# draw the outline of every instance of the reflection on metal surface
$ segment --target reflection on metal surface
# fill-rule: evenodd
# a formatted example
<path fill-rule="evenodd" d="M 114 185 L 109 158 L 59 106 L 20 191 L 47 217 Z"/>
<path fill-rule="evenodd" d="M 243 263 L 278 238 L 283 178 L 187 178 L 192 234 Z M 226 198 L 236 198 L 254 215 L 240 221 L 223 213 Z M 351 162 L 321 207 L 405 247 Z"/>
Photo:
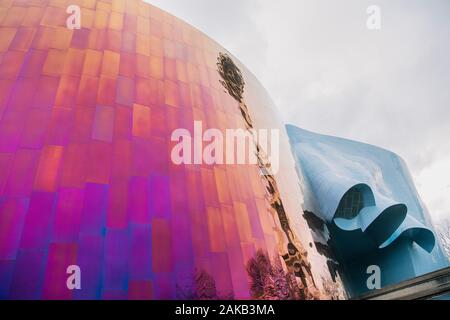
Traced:
<path fill-rule="evenodd" d="M 287 127 L 293 149 L 299 168 L 308 179 L 304 189 L 306 197 L 305 209 L 308 213 L 310 224 L 322 237 L 327 239 L 326 244 L 335 254 L 347 290 L 351 296 L 357 296 L 369 290 L 366 284 L 368 266 L 375 265 L 381 269 L 382 286 L 388 286 L 447 266 L 448 264 L 434 235 L 428 212 L 421 202 L 405 164 L 401 158 L 389 151 L 369 145 L 335 137 L 317 134 L 292 126 Z M 327 229 L 317 227 L 318 219 L 322 220 Z M 312 219 L 310 215 L 316 215 L 316 219 Z"/>
<path fill-rule="evenodd" d="M 176 284 L 176 299 L 181 300 L 234 300 L 234 297 L 232 293 L 222 293 L 218 292 L 218 291 L 214 277 L 204 270 L 200 271 L 196 270 L 191 274 L 187 274 L 184 279 Z"/>
<path fill-rule="evenodd" d="M 294 233 L 291 228 L 283 203 L 276 179 L 271 167 L 271 164 L 266 155 L 266 153 L 258 143 L 256 138 L 254 137 L 253 141 L 259 169 L 261 174 L 261 178 L 266 190 L 266 198 L 270 206 L 270 211 L 272 215 L 277 217 L 285 238 L 279 237 L 279 245 L 281 253 L 288 271 L 292 273 L 301 280 L 301 284 L 304 290 L 308 291 L 309 286 L 317 289 L 311 269 L 311 265 L 307 259 L 307 252 L 296 238 Z M 244 101 L 244 92 L 245 82 L 242 76 L 242 73 L 230 57 L 226 54 L 220 52 L 217 64 L 219 73 L 222 79 L 220 82 L 227 90 L 230 95 L 239 103 L 239 107 L 247 129 L 253 137 L 255 133 L 251 130 L 254 126 L 250 113 Z"/>
<path fill-rule="evenodd" d="M 282 300 L 295 299 L 296 295 L 300 292 L 298 286 L 293 285 L 292 278 L 290 278 L 290 274 L 285 272 L 280 262 L 280 259 L 278 255 L 271 261 L 270 257 L 260 249 L 247 263 L 247 270 L 250 281 L 250 290 L 253 298 L 260 300 Z"/>

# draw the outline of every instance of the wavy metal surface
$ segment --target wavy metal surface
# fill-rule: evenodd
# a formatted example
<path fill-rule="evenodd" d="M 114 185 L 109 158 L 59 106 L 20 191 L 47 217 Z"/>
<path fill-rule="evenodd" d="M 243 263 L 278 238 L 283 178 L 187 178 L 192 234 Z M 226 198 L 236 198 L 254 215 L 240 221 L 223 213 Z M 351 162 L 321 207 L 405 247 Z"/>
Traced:
<path fill-rule="evenodd" d="M 371 264 L 378 264 L 383 267 L 384 285 L 393 284 L 449 265 L 436 238 L 428 212 L 419 197 L 404 161 L 397 155 L 387 150 L 370 145 L 340 138 L 313 133 L 288 124 L 287 130 L 300 175 L 304 175 L 305 183 L 304 190 L 306 197 L 305 207 L 325 222 L 331 231 L 331 240 L 340 256 L 340 262 L 346 270 L 347 288 L 355 294 L 360 294 L 368 290 L 365 283 L 365 268 Z M 352 192 L 358 194 L 357 201 L 346 216 L 340 216 L 339 211 Z"/>

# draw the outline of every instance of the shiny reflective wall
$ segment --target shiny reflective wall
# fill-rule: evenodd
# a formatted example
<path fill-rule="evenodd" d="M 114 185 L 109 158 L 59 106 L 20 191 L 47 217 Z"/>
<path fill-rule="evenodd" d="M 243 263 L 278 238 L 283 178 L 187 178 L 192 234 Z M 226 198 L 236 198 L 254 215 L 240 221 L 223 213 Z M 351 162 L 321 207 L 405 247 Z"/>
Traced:
<path fill-rule="evenodd" d="M 421 276 L 449 266 L 433 227 L 431 218 L 416 189 L 406 164 L 398 155 L 381 148 L 358 142 L 314 133 L 289 125 L 287 129 L 299 169 L 306 178 L 303 189 L 305 198 L 304 208 L 318 245 L 331 248 L 329 257 L 330 261 L 342 275 L 349 296 L 358 297 L 370 291 L 368 284 L 368 266 L 378 267 L 381 273 L 380 284 L 382 288 Z"/>
<path fill-rule="evenodd" d="M 270 214 L 265 189 L 256 165 L 216 166 L 201 165 L 177 166 L 171 162 L 171 133 L 177 128 L 186 128 L 192 132 L 194 120 L 202 121 L 205 128 L 245 128 L 237 101 L 224 90 L 216 65 L 219 52 L 226 52 L 213 41 L 179 20 L 141 1 L 107 0 L 0 0 L 0 299 L 137 299 L 268 298 L 253 288 L 248 269 L 249 263 L 261 249 L 271 258 L 285 254 L 279 221 Z M 304 259 L 302 274 L 309 274 L 298 298 L 326 298 L 322 283 L 329 275 L 324 259 L 310 245 L 312 238 L 301 215 L 301 194 L 286 135 L 263 89 L 241 65 L 247 84 L 245 98 L 257 127 L 282 129 L 282 168 L 277 176 L 280 192 L 284 195 L 286 210 Z M 68 265 L 80 265 L 82 290 L 69 291 L 66 285 Z M 81 6 L 81 30 L 66 29 L 67 7 L 72 4 Z M 282 269 L 288 272 L 289 267 L 283 264 Z"/>

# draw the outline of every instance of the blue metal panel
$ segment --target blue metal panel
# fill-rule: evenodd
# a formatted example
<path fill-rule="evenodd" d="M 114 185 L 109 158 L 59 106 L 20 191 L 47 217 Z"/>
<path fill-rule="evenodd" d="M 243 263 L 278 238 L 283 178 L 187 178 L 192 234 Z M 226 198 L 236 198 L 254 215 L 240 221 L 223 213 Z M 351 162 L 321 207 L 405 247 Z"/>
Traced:
<path fill-rule="evenodd" d="M 415 188 L 412 179 L 405 163 L 398 155 L 379 147 L 335 137 L 317 134 L 289 125 L 287 130 L 299 172 L 303 174 L 306 181 L 304 188 L 305 199 L 312 199 L 305 204 L 306 210 L 310 210 L 325 222 L 329 228 L 339 262 L 347 273 L 343 277 L 351 293 L 360 294 L 368 290 L 365 286 L 365 264 L 380 264 L 384 278 L 383 285 L 391 284 L 448 266 L 448 261 L 444 256 L 439 243 L 436 239 L 430 217 Z M 360 192 L 363 204 L 354 217 L 342 217 L 335 215 L 350 191 Z"/>

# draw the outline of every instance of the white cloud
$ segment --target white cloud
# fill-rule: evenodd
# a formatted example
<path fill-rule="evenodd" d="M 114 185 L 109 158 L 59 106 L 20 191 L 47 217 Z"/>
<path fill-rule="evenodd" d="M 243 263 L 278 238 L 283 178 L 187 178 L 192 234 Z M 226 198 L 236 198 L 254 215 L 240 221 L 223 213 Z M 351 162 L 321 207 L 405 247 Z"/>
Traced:
<path fill-rule="evenodd" d="M 379 0 L 375 1 L 357 0 L 336 1 L 330 0 L 252 0 L 230 1 L 208 0 L 151 0 L 150 2 L 187 21 L 212 37 L 238 57 L 261 81 L 290 122 L 312 131 L 340 136 L 381 146 L 400 154 L 407 162 L 418 185 L 419 191 L 434 217 L 450 216 L 450 199 L 446 181 L 450 182 L 450 139 L 450 58 L 450 21 L 448 17 L 450 2 L 446 0 L 423 1 L 419 0 Z M 367 6 L 377 4 L 382 10 L 382 27 L 380 31 L 369 31 L 366 26 Z"/>
<path fill-rule="evenodd" d="M 447 173 L 450 172 L 450 156 L 447 156 L 435 161 L 424 169 L 417 175 L 416 182 L 418 190 L 428 207 L 433 208 L 433 219 L 437 222 L 445 217 L 449 217 L 450 199 L 450 181 Z"/>

